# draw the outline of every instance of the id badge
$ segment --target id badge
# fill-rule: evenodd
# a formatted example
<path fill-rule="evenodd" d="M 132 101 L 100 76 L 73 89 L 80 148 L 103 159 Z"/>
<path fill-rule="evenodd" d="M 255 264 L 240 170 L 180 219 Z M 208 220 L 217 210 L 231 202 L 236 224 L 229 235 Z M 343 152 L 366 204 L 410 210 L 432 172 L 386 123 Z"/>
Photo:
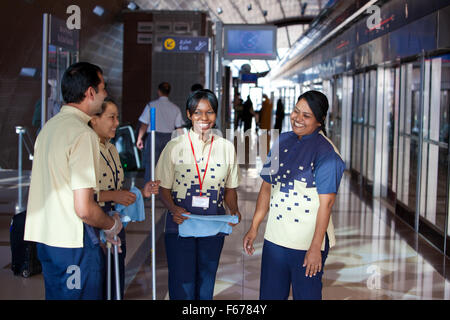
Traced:
<path fill-rule="evenodd" d="M 209 197 L 203 196 L 193 196 L 192 201 L 192 207 L 208 208 L 209 206 Z"/>

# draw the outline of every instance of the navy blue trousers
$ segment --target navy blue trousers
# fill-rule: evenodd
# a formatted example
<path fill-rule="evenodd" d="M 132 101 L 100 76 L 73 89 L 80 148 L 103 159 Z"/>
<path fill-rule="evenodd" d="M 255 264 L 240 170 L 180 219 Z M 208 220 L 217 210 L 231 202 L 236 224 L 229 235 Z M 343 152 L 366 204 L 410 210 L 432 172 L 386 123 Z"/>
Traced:
<path fill-rule="evenodd" d="M 302 267 L 307 250 L 299 250 L 291 249 L 277 245 L 267 240 L 264 240 L 261 268 L 260 283 L 260 300 L 288 300 L 291 284 L 292 286 L 293 300 L 322 300 L 322 283 L 323 267 L 328 254 L 329 244 L 328 236 L 326 236 L 325 250 L 321 251 L 322 255 L 322 270 L 312 277 L 305 277 L 306 267 Z"/>
<path fill-rule="evenodd" d="M 214 291 L 215 279 L 224 242 L 224 236 L 205 237 L 181 237 L 177 234 L 165 233 L 165 239 L 166 253 L 167 257 L 169 276 L 169 296 L 171 300 L 212 300 Z"/>
<path fill-rule="evenodd" d="M 86 226 L 84 232 L 84 248 L 62 248 L 49 246 L 41 243 L 37 243 L 37 249 L 38 257 L 41 262 L 45 285 L 45 296 L 47 300 L 99 300 L 103 299 L 103 288 L 105 268 L 103 251 L 98 243 L 94 244 L 86 231 Z"/>

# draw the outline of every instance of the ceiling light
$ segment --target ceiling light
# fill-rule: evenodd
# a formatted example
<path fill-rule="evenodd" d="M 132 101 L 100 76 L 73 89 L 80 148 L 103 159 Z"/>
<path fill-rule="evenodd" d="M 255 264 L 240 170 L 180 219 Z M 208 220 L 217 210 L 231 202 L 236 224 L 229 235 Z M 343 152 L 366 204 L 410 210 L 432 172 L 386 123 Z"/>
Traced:
<path fill-rule="evenodd" d="M 130 1 L 128 5 L 127 4 L 127 8 L 131 10 L 135 10 L 139 9 L 139 7 L 134 1 Z"/>
<path fill-rule="evenodd" d="M 32 68 L 22 67 L 20 72 L 20 76 L 31 77 L 33 77 L 37 75 L 37 70 L 36 68 Z"/>
<path fill-rule="evenodd" d="M 248 12 L 249 11 L 252 10 L 252 6 L 250 3 L 247 7 Z"/>
<path fill-rule="evenodd" d="M 93 10 L 93 13 L 99 16 L 102 16 L 104 12 L 105 11 L 103 7 L 97 5 Z"/>
<path fill-rule="evenodd" d="M 218 7 L 217 10 L 217 12 L 219 15 L 223 13 L 223 11 L 221 7 Z"/>

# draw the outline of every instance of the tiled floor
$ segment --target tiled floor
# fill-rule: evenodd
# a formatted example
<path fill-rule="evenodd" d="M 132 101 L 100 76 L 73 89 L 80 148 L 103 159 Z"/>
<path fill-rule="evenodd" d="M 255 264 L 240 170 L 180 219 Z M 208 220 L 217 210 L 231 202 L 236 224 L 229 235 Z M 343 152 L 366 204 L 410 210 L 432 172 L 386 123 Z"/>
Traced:
<path fill-rule="evenodd" d="M 369 299 L 443 299 L 450 300 L 450 261 L 413 232 L 409 227 L 387 211 L 383 203 L 375 199 L 371 203 L 367 203 L 350 188 L 350 178 L 344 175 L 332 215 L 336 231 L 337 245 L 330 250 L 325 266 L 323 295 L 324 299 L 350 300 Z M 216 281 L 214 298 L 219 300 L 230 299 L 236 300 L 259 299 L 259 277 L 263 236 L 265 226 L 261 225 L 259 235 L 255 244 L 256 252 L 251 258 L 242 252 L 242 239 L 251 222 L 257 196 L 261 182 L 257 168 L 242 168 L 242 183 L 238 190 L 239 205 L 243 220 L 226 239 L 221 258 Z M 44 299 L 43 275 L 37 275 L 27 279 L 13 275 L 10 267 L 9 226 L 17 193 L 16 180 L 12 171 L 0 171 L 0 284 L 0 299 Z M 127 226 L 126 290 L 124 299 L 152 299 L 152 292 L 150 220 L 140 223 L 132 223 Z M 164 208 L 158 200 L 156 206 L 156 236 L 157 240 L 156 255 L 156 287 L 157 299 L 168 299 L 167 286 L 167 269 L 162 232 Z M 146 202 L 148 217 L 151 204 Z"/>

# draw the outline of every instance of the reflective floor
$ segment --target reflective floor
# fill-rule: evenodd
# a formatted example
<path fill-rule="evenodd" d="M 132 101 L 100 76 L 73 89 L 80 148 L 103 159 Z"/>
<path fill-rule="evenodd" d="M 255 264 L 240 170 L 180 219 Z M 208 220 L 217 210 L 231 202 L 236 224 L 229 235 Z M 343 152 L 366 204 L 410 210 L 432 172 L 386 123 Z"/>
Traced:
<path fill-rule="evenodd" d="M 387 299 L 443 299 L 450 300 L 450 261 L 391 213 L 384 204 L 376 199 L 367 204 L 360 196 L 356 187 L 352 188 L 349 176 L 345 174 L 340 187 L 338 196 L 332 214 L 336 232 L 337 245 L 330 250 L 324 269 L 323 284 L 323 298 L 336 300 Z M 226 239 L 221 258 L 216 282 L 214 299 L 229 299 L 236 300 L 259 299 L 259 280 L 262 244 L 265 225 L 261 225 L 259 235 L 255 244 L 256 252 L 251 258 L 242 252 L 242 239 L 250 225 L 261 180 L 258 175 L 259 168 L 241 168 L 242 183 L 238 190 L 239 206 L 242 217 L 241 222 Z M 17 179 L 12 171 L 0 171 L 0 267 L 0 299 L 44 299 L 43 277 L 39 274 L 28 279 L 13 275 L 10 269 L 11 253 L 9 245 L 9 227 L 17 194 Z M 152 299 L 151 237 L 150 202 L 146 202 L 147 220 L 141 223 L 131 223 L 126 227 L 127 238 L 126 281 L 125 299 Z M 168 299 L 167 284 L 167 268 L 163 237 L 163 222 L 164 208 L 158 200 L 156 206 L 156 291 L 157 299 Z M 135 184 L 139 185 L 142 179 L 137 179 Z"/>

